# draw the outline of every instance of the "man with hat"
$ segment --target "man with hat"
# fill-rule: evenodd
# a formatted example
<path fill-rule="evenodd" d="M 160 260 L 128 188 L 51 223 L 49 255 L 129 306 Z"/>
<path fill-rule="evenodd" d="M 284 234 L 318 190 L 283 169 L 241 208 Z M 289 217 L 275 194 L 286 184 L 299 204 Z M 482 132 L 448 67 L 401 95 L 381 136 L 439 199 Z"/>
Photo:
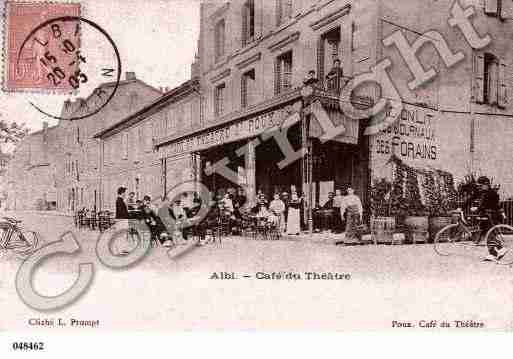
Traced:
<path fill-rule="evenodd" d="M 500 223 L 500 218 L 501 214 L 500 209 L 500 201 L 499 194 L 491 187 L 491 183 L 488 177 L 482 176 L 478 178 L 477 183 L 479 187 L 480 196 L 479 205 L 477 208 L 473 206 L 472 210 L 477 210 L 480 215 L 489 219 L 480 221 L 481 236 L 484 236 L 493 225 Z M 507 249 L 503 247 L 501 242 L 495 238 L 489 238 L 487 245 L 489 254 L 484 259 L 488 261 L 496 261 L 502 259 L 507 252 Z"/>

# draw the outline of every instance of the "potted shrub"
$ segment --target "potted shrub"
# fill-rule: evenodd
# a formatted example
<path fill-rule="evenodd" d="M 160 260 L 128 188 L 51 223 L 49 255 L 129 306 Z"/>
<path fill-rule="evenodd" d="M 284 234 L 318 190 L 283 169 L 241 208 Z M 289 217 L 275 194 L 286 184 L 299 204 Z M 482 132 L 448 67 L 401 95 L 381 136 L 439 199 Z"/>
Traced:
<path fill-rule="evenodd" d="M 426 176 L 425 190 L 427 202 L 427 207 L 429 214 L 429 226 L 430 240 L 432 241 L 439 230 L 451 223 L 450 211 L 457 207 L 457 195 L 452 174 L 445 172 L 438 171 L 438 181 L 435 181 L 435 173 L 429 172 Z"/>
<path fill-rule="evenodd" d="M 404 196 L 407 209 L 406 210 L 406 217 L 404 221 L 407 233 L 407 238 L 408 242 L 426 242 L 428 237 L 428 219 L 426 207 L 423 205 L 419 187 L 417 171 L 409 166 L 406 170 L 406 179 L 405 192 Z"/>
<path fill-rule="evenodd" d="M 393 184 L 388 180 L 383 178 L 374 181 L 370 191 L 371 213 L 370 227 L 372 236 L 375 243 L 388 243 L 392 242 L 393 236 L 395 229 L 395 218 L 391 216 Z"/>

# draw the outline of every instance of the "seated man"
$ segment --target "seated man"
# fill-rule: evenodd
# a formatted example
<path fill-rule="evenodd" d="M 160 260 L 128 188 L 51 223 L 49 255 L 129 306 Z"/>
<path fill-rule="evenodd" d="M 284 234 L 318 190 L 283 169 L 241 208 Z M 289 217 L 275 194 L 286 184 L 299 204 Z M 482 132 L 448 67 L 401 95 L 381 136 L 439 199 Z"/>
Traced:
<path fill-rule="evenodd" d="M 316 228 L 320 228 L 322 230 L 336 231 L 335 220 L 336 213 L 335 208 L 335 193 L 329 191 L 328 199 L 322 207 L 317 211 L 315 216 L 314 221 Z"/>
<path fill-rule="evenodd" d="M 143 217 L 144 221 L 148 226 L 150 230 L 152 238 L 157 239 L 163 246 L 168 247 L 172 246 L 173 242 L 171 241 L 171 237 L 168 232 L 164 224 L 158 215 L 148 206 L 143 206 Z"/>

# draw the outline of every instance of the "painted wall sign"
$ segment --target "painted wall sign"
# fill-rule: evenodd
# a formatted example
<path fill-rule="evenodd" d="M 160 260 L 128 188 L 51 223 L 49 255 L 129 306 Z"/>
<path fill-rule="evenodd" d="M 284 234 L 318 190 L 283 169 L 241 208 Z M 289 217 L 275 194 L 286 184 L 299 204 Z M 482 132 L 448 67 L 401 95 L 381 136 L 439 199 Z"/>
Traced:
<path fill-rule="evenodd" d="M 386 129 L 382 130 L 375 138 L 373 149 L 374 154 L 389 156 L 393 154 L 406 161 L 413 161 L 432 162 L 438 159 L 440 150 L 437 138 L 435 122 L 436 122 L 436 112 L 432 110 L 405 105 L 397 122 Z"/>

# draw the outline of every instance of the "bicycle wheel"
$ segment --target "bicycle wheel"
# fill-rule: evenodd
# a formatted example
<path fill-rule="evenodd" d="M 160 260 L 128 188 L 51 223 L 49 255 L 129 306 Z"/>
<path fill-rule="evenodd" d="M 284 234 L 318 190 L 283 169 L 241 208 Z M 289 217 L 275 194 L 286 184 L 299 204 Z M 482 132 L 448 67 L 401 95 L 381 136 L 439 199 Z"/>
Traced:
<path fill-rule="evenodd" d="M 444 256 L 456 255 L 460 254 L 457 248 L 462 245 L 462 243 L 470 241 L 472 237 L 471 233 L 467 230 L 461 225 L 457 223 L 453 223 L 446 226 L 439 231 L 436 235 L 434 241 L 434 249 L 437 254 Z"/>
<path fill-rule="evenodd" d="M 513 227 L 505 224 L 499 224 L 492 227 L 487 233 L 485 237 L 485 243 L 490 244 L 495 244 L 496 242 L 497 246 L 501 246 L 507 250 L 506 254 L 497 263 L 505 265 L 513 264 Z"/>

